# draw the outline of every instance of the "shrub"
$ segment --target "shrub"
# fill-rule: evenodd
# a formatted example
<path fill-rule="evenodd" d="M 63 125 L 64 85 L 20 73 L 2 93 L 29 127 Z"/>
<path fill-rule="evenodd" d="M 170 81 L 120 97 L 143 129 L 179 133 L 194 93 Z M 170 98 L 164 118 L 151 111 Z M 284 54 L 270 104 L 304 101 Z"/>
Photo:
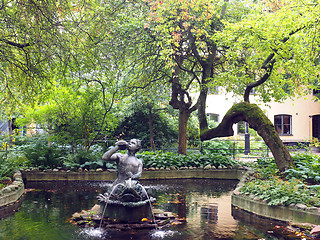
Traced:
<path fill-rule="evenodd" d="M 295 168 L 289 169 L 285 171 L 286 179 L 295 178 L 301 179 L 302 180 L 308 183 L 315 184 L 319 184 L 320 182 L 320 157 L 316 155 L 314 155 L 310 153 L 300 153 L 293 156 L 293 160 L 295 164 Z"/>
<path fill-rule="evenodd" d="M 212 141 L 207 141 L 203 142 L 202 149 L 203 154 L 218 154 L 228 156 L 228 155 L 232 155 L 234 151 L 238 148 L 238 144 L 236 142 L 227 140 L 210 140 Z"/>
<path fill-rule="evenodd" d="M 88 169 L 93 169 L 102 168 L 104 167 L 108 169 L 116 168 L 116 164 L 113 162 L 106 162 L 102 160 L 102 152 L 94 151 L 96 150 L 90 151 L 81 150 L 73 154 L 68 154 L 64 161 L 63 166 L 68 169 L 75 169 L 79 168 Z"/>
<path fill-rule="evenodd" d="M 229 157 L 216 154 L 189 153 L 186 155 L 177 154 L 177 153 L 157 151 L 158 152 L 151 152 L 148 151 L 138 154 L 138 157 L 142 159 L 144 163 L 144 168 L 152 168 L 150 167 L 159 168 L 167 168 L 174 167 L 178 168 L 183 167 L 203 167 L 209 165 L 216 167 L 216 168 L 221 167 L 228 167 L 233 166 L 236 162 Z"/>
<path fill-rule="evenodd" d="M 246 182 L 244 186 L 240 190 L 241 193 L 246 194 L 252 194 L 268 202 L 268 205 L 274 206 L 278 205 L 282 205 L 287 206 L 291 204 L 295 204 L 299 203 L 306 204 L 310 206 L 320 206 L 320 194 L 317 188 L 313 188 L 306 185 L 300 180 L 296 179 L 291 179 L 287 181 L 282 180 L 278 177 L 274 177 L 267 180 L 257 179 L 253 181 Z"/>
<path fill-rule="evenodd" d="M 28 160 L 28 166 L 32 167 L 47 168 L 55 168 L 61 166 L 62 166 L 65 154 L 65 152 L 61 150 L 56 146 L 48 147 L 48 142 L 45 136 L 41 136 L 36 139 L 28 144 L 21 146 L 19 150 L 21 150 L 27 158 Z"/>

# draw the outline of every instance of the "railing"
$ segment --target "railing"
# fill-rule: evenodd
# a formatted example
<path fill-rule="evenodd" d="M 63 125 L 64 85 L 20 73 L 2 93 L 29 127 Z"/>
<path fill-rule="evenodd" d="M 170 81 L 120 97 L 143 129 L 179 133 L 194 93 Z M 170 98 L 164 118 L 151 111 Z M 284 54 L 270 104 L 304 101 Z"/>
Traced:
<path fill-rule="evenodd" d="M 253 158 L 270 156 L 271 151 L 262 140 L 258 140 L 250 139 L 250 148 L 246 147 L 244 139 L 215 139 L 208 141 L 202 142 L 198 140 L 187 141 L 187 152 L 199 151 L 203 153 L 209 152 L 212 153 L 216 153 L 224 155 L 230 155 L 233 159 L 244 158 Z M 158 140 L 154 141 L 155 148 L 150 148 L 150 141 L 146 140 L 142 140 L 142 147 L 141 151 L 152 151 L 177 152 L 177 139 L 172 139 L 170 140 Z M 105 140 L 100 140 L 95 142 L 95 146 L 99 146 L 99 150 L 106 151 L 110 147 L 115 145 L 116 141 L 115 139 L 107 139 Z M 5 142 L 0 142 L 0 154 L 4 153 L 5 159 L 10 151 L 20 151 L 16 148 L 13 148 L 13 143 L 10 144 Z M 294 150 L 298 149 L 303 150 L 307 149 L 307 145 L 299 145 L 301 146 L 289 147 L 289 150 Z M 31 139 L 23 141 L 25 145 L 36 141 Z M 70 146 L 59 146 L 67 151 L 71 149 Z M 79 149 L 82 147 L 78 145 L 74 149 Z"/>

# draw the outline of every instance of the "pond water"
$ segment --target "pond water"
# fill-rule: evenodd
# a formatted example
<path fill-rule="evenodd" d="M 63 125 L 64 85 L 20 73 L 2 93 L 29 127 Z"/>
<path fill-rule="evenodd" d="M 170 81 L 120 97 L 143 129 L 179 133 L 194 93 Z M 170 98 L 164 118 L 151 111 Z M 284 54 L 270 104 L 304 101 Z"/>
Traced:
<path fill-rule="evenodd" d="M 17 212 L 4 218 L 0 210 L 0 239 L 10 240 L 17 239 L 30 240 L 53 239 L 57 240 L 66 239 L 90 240 L 95 239 L 144 239 L 175 239 L 179 240 L 212 239 L 279 239 L 266 233 L 275 224 L 264 220 L 254 220 L 250 217 L 242 218 L 245 214 L 239 213 L 237 209 L 231 207 L 231 194 L 238 181 L 228 180 L 190 180 L 176 180 L 140 181 L 148 189 L 152 188 L 152 196 L 156 197 L 157 201 L 154 207 L 175 213 L 180 217 L 186 217 L 186 223 L 159 230 L 127 231 L 110 230 L 102 232 L 96 229 L 84 228 L 72 225 L 69 221 L 73 213 L 90 209 L 97 203 L 96 196 L 106 191 L 111 182 L 68 182 L 30 183 L 26 185 L 27 192 L 24 196 Z"/>

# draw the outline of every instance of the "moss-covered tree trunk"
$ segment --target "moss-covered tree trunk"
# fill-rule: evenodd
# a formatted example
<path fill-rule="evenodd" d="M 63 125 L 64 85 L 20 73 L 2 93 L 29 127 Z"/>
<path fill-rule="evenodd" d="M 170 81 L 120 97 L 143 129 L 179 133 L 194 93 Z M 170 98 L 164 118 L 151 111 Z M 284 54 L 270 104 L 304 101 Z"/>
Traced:
<path fill-rule="evenodd" d="M 250 128 L 254 129 L 263 139 L 268 147 L 269 147 L 275 159 L 277 166 L 280 171 L 290 168 L 293 164 L 292 159 L 288 151 L 284 145 L 277 132 L 273 124 L 263 112 L 256 104 L 251 104 L 247 102 L 242 102 L 236 104 L 227 112 L 222 121 L 216 128 L 210 129 L 201 129 L 201 140 L 208 140 L 213 138 L 220 137 L 233 136 L 233 132 L 232 125 L 241 121 L 245 121 L 249 123 Z"/>

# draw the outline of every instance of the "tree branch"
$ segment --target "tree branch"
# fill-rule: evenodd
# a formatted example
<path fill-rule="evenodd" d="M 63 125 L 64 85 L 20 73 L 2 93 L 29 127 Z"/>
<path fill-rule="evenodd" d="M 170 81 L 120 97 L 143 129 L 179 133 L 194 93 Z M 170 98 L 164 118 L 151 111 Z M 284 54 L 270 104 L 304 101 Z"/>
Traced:
<path fill-rule="evenodd" d="M 23 49 L 24 48 L 30 46 L 30 43 L 26 43 L 24 44 L 18 43 L 8 40 L 4 39 L 0 39 L 0 41 L 4 42 L 9 45 Z"/>

